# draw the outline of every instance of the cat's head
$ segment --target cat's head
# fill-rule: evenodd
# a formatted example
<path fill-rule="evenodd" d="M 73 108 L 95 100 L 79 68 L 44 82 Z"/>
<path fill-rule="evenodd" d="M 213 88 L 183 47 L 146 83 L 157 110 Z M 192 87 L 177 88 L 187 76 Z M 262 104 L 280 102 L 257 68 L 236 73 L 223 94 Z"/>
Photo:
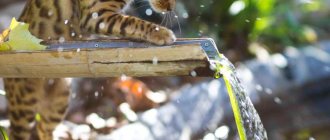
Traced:
<path fill-rule="evenodd" d="M 157 12 L 169 12 L 174 10 L 176 2 L 176 0 L 149 0 L 150 3 L 153 9 Z"/>

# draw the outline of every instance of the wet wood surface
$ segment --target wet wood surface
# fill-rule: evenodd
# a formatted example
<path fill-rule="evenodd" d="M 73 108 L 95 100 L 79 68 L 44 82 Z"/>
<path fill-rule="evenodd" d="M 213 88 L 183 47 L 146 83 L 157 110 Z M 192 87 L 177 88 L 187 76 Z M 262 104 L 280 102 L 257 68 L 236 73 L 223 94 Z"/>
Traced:
<path fill-rule="evenodd" d="M 119 40 L 111 41 L 90 41 L 72 42 L 48 44 L 48 49 L 43 51 L 38 51 L 2 52 L 0 54 L 0 77 L 17 77 L 36 78 L 45 77 L 49 78 L 72 77 L 116 77 L 121 75 L 142 77 L 143 76 L 180 76 L 191 75 L 204 76 L 210 74 L 209 70 L 209 65 L 207 60 L 207 56 L 199 43 L 186 41 L 169 46 L 154 46 L 149 44 L 137 43 Z"/>

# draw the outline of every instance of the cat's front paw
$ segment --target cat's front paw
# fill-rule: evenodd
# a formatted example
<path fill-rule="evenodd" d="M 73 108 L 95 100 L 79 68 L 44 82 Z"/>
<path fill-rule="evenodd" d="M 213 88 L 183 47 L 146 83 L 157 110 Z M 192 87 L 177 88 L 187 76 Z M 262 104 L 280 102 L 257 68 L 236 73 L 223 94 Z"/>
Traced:
<path fill-rule="evenodd" d="M 148 41 L 157 45 L 169 45 L 173 43 L 176 39 L 176 37 L 172 31 L 164 27 L 158 26 L 160 27 L 157 27 L 153 30 L 152 31 L 149 36 L 148 39 Z"/>

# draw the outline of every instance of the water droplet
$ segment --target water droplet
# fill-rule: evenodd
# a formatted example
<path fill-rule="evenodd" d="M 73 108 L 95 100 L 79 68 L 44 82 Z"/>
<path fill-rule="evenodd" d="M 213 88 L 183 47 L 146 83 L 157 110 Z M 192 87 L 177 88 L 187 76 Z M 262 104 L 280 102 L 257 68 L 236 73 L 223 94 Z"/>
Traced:
<path fill-rule="evenodd" d="M 302 4 L 311 4 L 315 1 L 309 0 L 300 0 L 298 1 Z"/>
<path fill-rule="evenodd" d="M 152 61 L 153 65 L 157 65 L 158 63 L 158 58 L 157 57 L 153 57 Z"/>
<path fill-rule="evenodd" d="M 59 47 L 57 50 L 58 52 L 62 52 L 64 50 L 63 47 Z"/>
<path fill-rule="evenodd" d="M 188 13 L 186 12 L 182 14 L 182 17 L 186 19 L 187 18 L 189 17 Z"/>
<path fill-rule="evenodd" d="M 197 75 L 196 71 L 191 71 L 190 74 L 191 76 L 196 77 Z"/>
<path fill-rule="evenodd" d="M 100 117 L 100 116 L 95 113 L 93 113 L 89 115 L 86 117 L 86 122 L 87 122 L 93 125 L 93 127 L 97 129 L 104 128 L 106 125 L 106 121 Z"/>
<path fill-rule="evenodd" d="M 215 130 L 215 134 L 216 138 L 223 139 L 227 139 L 228 137 L 228 135 L 230 130 L 228 126 L 224 125 L 225 126 L 221 126 Z"/>
<path fill-rule="evenodd" d="M 106 28 L 105 27 L 105 23 L 103 22 L 99 24 L 99 28 L 102 29 Z"/>
<path fill-rule="evenodd" d="M 241 106 L 243 109 L 246 108 L 246 102 L 242 100 L 242 101 L 239 102 Z"/>
<path fill-rule="evenodd" d="M 273 93 L 271 89 L 270 88 L 266 88 L 265 91 L 266 93 L 270 95 L 271 94 Z"/>
<path fill-rule="evenodd" d="M 284 55 L 280 54 L 274 54 L 271 59 L 274 64 L 275 65 L 280 68 L 284 68 L 288 66 L 288 64 L 289 64 L 287 59 Z"/>
<path fill-rule="evenodd" d="M 48 16 L 52 16 L 53 14 L 53 13 L 50 9 L 48 12 Z"/>
<path fill-rule="evenodd" d="M 203 31 L 201 29 L 198 34 L 199 37 L 202 37 L 203 35 Z"/>
<path fill-rule="evenodd" d="M 125 102 L 125 103 L 120 104 L 119 106 L 119 110 L 126 116 L 129 121 L 136 121 L 138 117 L 137 116 L 137 115 L 131 108 L 129 104 Z"/>
<path fill-rule="evenodd" d="M 215 71 L 216 69 L 216 65 L 214 64 L 212 64 L 209 66 L 210 70 Z"/>
<path fill-rule="evenodd" d="M 315 140 L 315 138 L 313 137 L 309 137 L 309 139 L 307 140 Z"/>
<path fill-rule="evenodd" d="M 127 80 L 127 76 L 124 74 L 122 74 L 120 78 L 121 80 L 122 81 L 123 81 Z"/>
<path fill-rule="evenodd" d="M 280 104 L 282 104 L 282 101 L 279 97 L 275 97 L 274 99 L 275 103 Z"/>
<path fill-rule="evenodd" d="M 74 98 L 72 99 L 76 98 L 76 93 L 72 93 L 71 96 L 71 98 Z"/>
<path fill-rule="evenodd" d="M 216 138 L 213 133 L 210 133 L 206 134 L 203 138 L 203 140 L 216 140 Z"/>
<path fill-rule="evenodd" d="M 259 84 L 257 84 L 255 88 L 256 88 L 257 91 L 262 91 L 263 89 L 263 87 Z"/>
<path fill-rule="evenodd" d="M 94 19 L 98 18 L 98 13 L 97 12 L 93 12 L 92 15 L 93 20 Z"/>
<path fill-rule="evenodd" d="M 244 8 L 245 10 L 245 2 L 242 0 L 238 0 L 234 2 L 233 2 L 229 9 L 229 13 L 232 15 L 236 15 L 242 11 Z"/>
<path fill-rule="evenodd" d="M 261 140 L 261 139 L 256 133 L 254 136 L 254 140 Z"/>
<path fill-rule="evenodd" d="M 242 114 L 244 118 L 249 118 L 250 117 L 247 111 L 246 110 L 242 110 Z"/>
<path fill-rule="evenodd" d="M 60 37 L 59 39 L 59 43 L 64 43 L 65 42 L 65 38 L 64 37 Z"/>
<path fill-rule="evenodd" d="M 145 11 L 146 15 L 151 16 L 153 13 L 153 11 L 152 11 L 150 8 L 146 9 L 146 13 Z"/>
<path fill-rule="evenodd" d="M 48 85 L 53 85 L 55 81 L 53 80 L 55 79 L 49 79 L 48 81 Z"/>

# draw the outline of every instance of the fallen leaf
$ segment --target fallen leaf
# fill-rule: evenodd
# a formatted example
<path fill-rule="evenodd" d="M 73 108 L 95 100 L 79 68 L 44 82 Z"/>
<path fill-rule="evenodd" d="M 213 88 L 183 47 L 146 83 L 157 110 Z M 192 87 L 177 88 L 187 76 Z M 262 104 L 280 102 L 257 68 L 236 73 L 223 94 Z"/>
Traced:
<path fill-rule="evenodd" d="M 13 18 L 11 23 L 9 29 L 5 30 L 2 34 L 0 40 L 0 51 L 20 50 L 30 51 L 37 50 L 43 50 L 47 47 L 39 43 L 43 40 L 37 38 L 30 33 L 28 29 L 30 25 L 22 22 L 18 22 L 15 18 Z"/>

